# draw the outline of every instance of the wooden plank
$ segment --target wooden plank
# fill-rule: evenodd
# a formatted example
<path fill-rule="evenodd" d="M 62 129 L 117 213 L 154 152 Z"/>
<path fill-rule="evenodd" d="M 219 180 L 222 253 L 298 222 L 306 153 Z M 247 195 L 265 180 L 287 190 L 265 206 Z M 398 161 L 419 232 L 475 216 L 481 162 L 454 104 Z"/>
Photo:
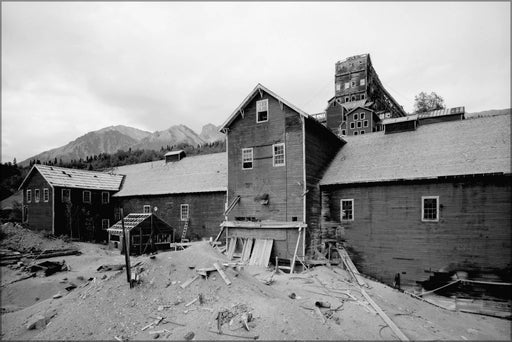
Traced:
<path fill-rule="evenodd" d="M 262 266 L 263 266 L 267 267 L 269 263 L 270 258 L 273 244 L 273 240 L 271 239 L 266 239 L 268 240 L 264 240 L 264 249 L 261 255 L 260 264 Z"/>
<path fill-rule="evenodd" d="M 260 239 L 256 239 L 254 242 L 254 246 L 252 252 L 249 262 L 249 265 L 257 265 L 258 263 L 259 258 L 262 251 L 262 240 Z"/>
<path fill-rule="evenodd" d="M 290 270 L 290 274 L 292 274 L 294 271 L 295 263 L 297 255 L 298 248 L 302 231 L 302 230 L 300 227 L 298 230 L 298 236 L 292 261 Z"/>
<path fill-rule="evenodd" d="M 237 238 L 235 237 L 231 237 L 229 241 L 229 245 L 227 251 L 228 251 L 227 255 L 229 260 L 232 260 L 234 251 L 235 251 Z"/>
<path fill-rule="evenodd" d="M 373 300 L 366 292 L 363 287 L 362 289 L 361 287 L 361 292 L 366 299 L 370 304 L 377 312 L 384 321 L 393 331 L 398 337 L 401 341 L 409 341 L 409 339 L 403 333 L 395 324 L 384 312 Z"/>
<path fill-rule="evenodd" d="M 364 280 L 360 275 L 356 267 L 352 262 L 349 255 L 348 254 L 344 248 L 336 248 L 345 265 L 354 278 L 360 286 L 367 286 L 366 282 Z"/>
<path fill-rule="evenodd" d="M 188 286 L 194 281 L 198 278 L 199 278 L 199 275 L 197 275 L 189 279 L 179 286 L 183 289 L 184 289 Z"/>
<path fill-rule="evenodd" d="M 227 276 L 221 268 L 217 263 L 213 263 L 213 265 L 219 273 L 225 282 L 228 286 L 232 283 L 231 282 Z"/>
<path fill-rule="evenodd" d="M 248 237 L 244 246 L 244 249 L 242 253 L 242 262 L 248 262 L 250 258 L 252 250 L 254 239 Z"/>

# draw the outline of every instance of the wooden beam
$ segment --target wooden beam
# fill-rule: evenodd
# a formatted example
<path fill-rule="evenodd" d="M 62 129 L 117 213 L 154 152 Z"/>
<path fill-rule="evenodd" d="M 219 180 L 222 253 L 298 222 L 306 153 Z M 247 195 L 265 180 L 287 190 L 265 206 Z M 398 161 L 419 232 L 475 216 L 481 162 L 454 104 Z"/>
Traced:
<path fill-rule="evenodd" d="M 298 236 L 297 240 L 293 257 L 290 270 L 290 274 L 293 274 L 295 265 L 295 263 L 297 255 L 298 248 L 302 231 L 302 227 L 299 227 L 298 232 Z"/>
<path fill-rule="evenodd" d="M 198 275 L 195 276 L 189 279 L 179 286 L 183 289 L 184 289 L 188 286 L 200 276 Z"/>
<path fill-rule="evenodd" d="M 227 285 L 230 285 L 231 283 L 231 282 L 227 276 L 221 268 L 218 263 L 213 263 L 213 265 L 219 273 Z"/>

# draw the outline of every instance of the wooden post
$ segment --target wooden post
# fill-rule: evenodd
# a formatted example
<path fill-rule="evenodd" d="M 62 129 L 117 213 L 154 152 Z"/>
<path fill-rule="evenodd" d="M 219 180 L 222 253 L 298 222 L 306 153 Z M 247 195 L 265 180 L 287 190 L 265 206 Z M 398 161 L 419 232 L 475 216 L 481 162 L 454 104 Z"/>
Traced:
<path fill-rule="evenodd" d="M 124 217 L 123 210 L 121 207 L 120 211 L 121 217 L 121 222 L 123 233 L 123 247 L 125 254 L 125 260 L 127 275 L 127 280 L 130 284 L 130 288 L 132 287 L 131 276 L 130 258 L 129 255 L 129 245 L 130 241 L 127 241 L 126 233 L 124 223 Z"/>
<path fill-rule="evenodd" d="M 292 263 L 290 266 L 290 274 L 293 274 L 294 270 L 295 263 L 297 255 L 298 248 L 300 240 L 302 229 L 302 227 L 299 227 L 298 232 L 298 236 L 296 245 L 292 261 Z"/>
<path fill-rule="evenodd" d="M 142 227 L 139 227 L 139 255 L 142 255 Z"/>

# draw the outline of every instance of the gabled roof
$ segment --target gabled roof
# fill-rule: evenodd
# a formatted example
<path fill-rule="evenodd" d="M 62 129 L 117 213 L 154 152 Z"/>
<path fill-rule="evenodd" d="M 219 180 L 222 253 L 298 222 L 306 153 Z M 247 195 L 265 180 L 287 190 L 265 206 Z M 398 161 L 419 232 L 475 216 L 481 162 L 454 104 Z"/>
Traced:
<path fill-rule="evenodd" d="M 348 102 L 345 102 L 341 104 L 346 110 L 351 110 L 356 108 L 359 107 L 365 108 L 366 107 L 364 106 L 369 104 L 366 104 L 367 100 L 368 99 L 364 99 L 360 100 Z"/>
<path fill-rule="evenodd" d="M 157 228 L 159 232 L 164 232 L 161 230 L 165 230 L 167 232 L 172 232 L 172 227 L 167 223 L 154 214 L 148 213 L 130 213 L 123 219 L 124 223 L 125 231 L 130 231 L 138 226 L 145 221 L 149 219 L 153 214 L 153 223 L 156 229 Z M 123 223 L 120 219 L 119 221 L 106 230 L 109 232 L 116 234 L 122 234 L 123 230 Z"/>
<path fill-rule="evenodd" d="M 357 106 L 352 109 L 347 113 L 346 114 L 347 116 L 353 114 L 351 113 L 355 113 L 358 109 L 362 109 L 366 110 L 370 112 L 372 112 L 373 115 L 380 119 L 376 113 L 375 111 L 370 108 L 362 106 Z"/>
<path fill-rule="evenodd" d="M 322 185 L 345 184 L 433 178 L 439 177 L 494 173 L 511 174 L 511 115 L 500 115 L 496 116 L 445 122 L 434 125 L 420 125 L 416 131 L 412 131 L 387 135 L 382 132 L 346 137 L 347 144 L 342 148 L 329 167 L 320 183 Z"/>
<path fill-rule="evenodd" d="M 464 114 L 465 112 L 465 107 L 463 106 L 461 107 L 446 108 L 432 111 L 431 111 L 419 113 L 418 114 L 419 119 L 424 119 L 432 117 L 446 116 L 451 115 Z"/>
<path fill-rule="evenodd" d="M 214 192 L 227 190 L 227 156 L 224 151 L 223 153 L 218 153 L 186 157 L 179 161 L 166 163 L 165 160 L 121 166 L 114 169 L 114 173 L 125 175 L 125 179 L 120 191 L 112 196 L 116 197 L 120 197 L 144 195 L 158 195 L 182 193 Z"/>
<path fill-rule="evenodd" d="M 124 176 L 103 172 L 91 171 L 59 167 L 46 165 L 35 164 L 29 172 L 18 189 L 22 189 L 28 178 L 37 170 L 42 176 L 51 186 L 56 187 L 75 188 L 95 190 L 118 191 Z"/>
<path fill-rule="evenodd" d="M 241 112 L 246 105 L 256 96 L 260 94 L 260 92 L 265 92 L 267 93 L 276 99 L 301 115 L 305 117 L 309 117 L 309 115 L 286 100 L 282 98 L 273 92 L 262 85 L 258 83 L 256 86 L 243 101 L 235 110 L 230 116 L 221 126 L 220 131 L 226 128 L 235 120 L 237 116 L 241 114 Z"/>

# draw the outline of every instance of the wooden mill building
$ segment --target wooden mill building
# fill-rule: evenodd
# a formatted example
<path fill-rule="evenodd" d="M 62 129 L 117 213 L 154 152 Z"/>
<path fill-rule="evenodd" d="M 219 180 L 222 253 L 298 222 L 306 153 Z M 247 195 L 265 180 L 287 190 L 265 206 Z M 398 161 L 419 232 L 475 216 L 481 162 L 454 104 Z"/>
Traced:
<path fill-rule="evenodd" d="M 165 159 L 151 162 L 115 167 L 114 172 L 125 176 L 122 189 L 113 196 L 116 202 L 116 216 L 119 220 L 119 208 L 123 208 L 125 215 L 133 213 L 154 213 L 173 228 L 176 234 L 175 241 L 179 241 L 183 234 L 183 229 L 187 226 L 185 237 L 190 240 L 211 237 L 216 237 L 219 231 L 219 226 L 222 221 L 225 208 L 227 184 L 227 164 L 226 153 L 217 153 L 187 157 L 183 151 L 175 151 L 166 154 Z"/>
<path fill-rule="evenodd" d="M 120 189 L 123 176 L 101 172 L 88 171 L 35 164 L 19 187 L 23 192 L 23 222 L 29 224 L 33 229 L 45 231 L 54 235 L 65 235 L 77 240 L 89 240 L 103 241 L 107 239 L 106 229 L 109 228 L 114 219 L 113 212 L 112 195 Z"/>
<path fill-rule="evenodd" d="M 342 227 L 349 252 L 361 272 L 392 283 L 397 273 L 401 275 L 402 283 L 411 284 L 428 278 L 426 271 L 437 271 L 441 269 L 461 270 L 473 274 L 491 272 L 511 281 L 511 172 L 510 115 L 441 122 L 443 116 L 435 115 L 437 123 L 423 122 L 415 115 L 409 128 L 391 129 L 362 136 L 346 137 L 347 143 L 333 160 L 320 183 L 325 227 L 331 227 L 333 222 Z M 393 118 L 384 124 L 392 126 L 397 124 Z M 448 110 L 446 120 L 453 120 Z"/>

